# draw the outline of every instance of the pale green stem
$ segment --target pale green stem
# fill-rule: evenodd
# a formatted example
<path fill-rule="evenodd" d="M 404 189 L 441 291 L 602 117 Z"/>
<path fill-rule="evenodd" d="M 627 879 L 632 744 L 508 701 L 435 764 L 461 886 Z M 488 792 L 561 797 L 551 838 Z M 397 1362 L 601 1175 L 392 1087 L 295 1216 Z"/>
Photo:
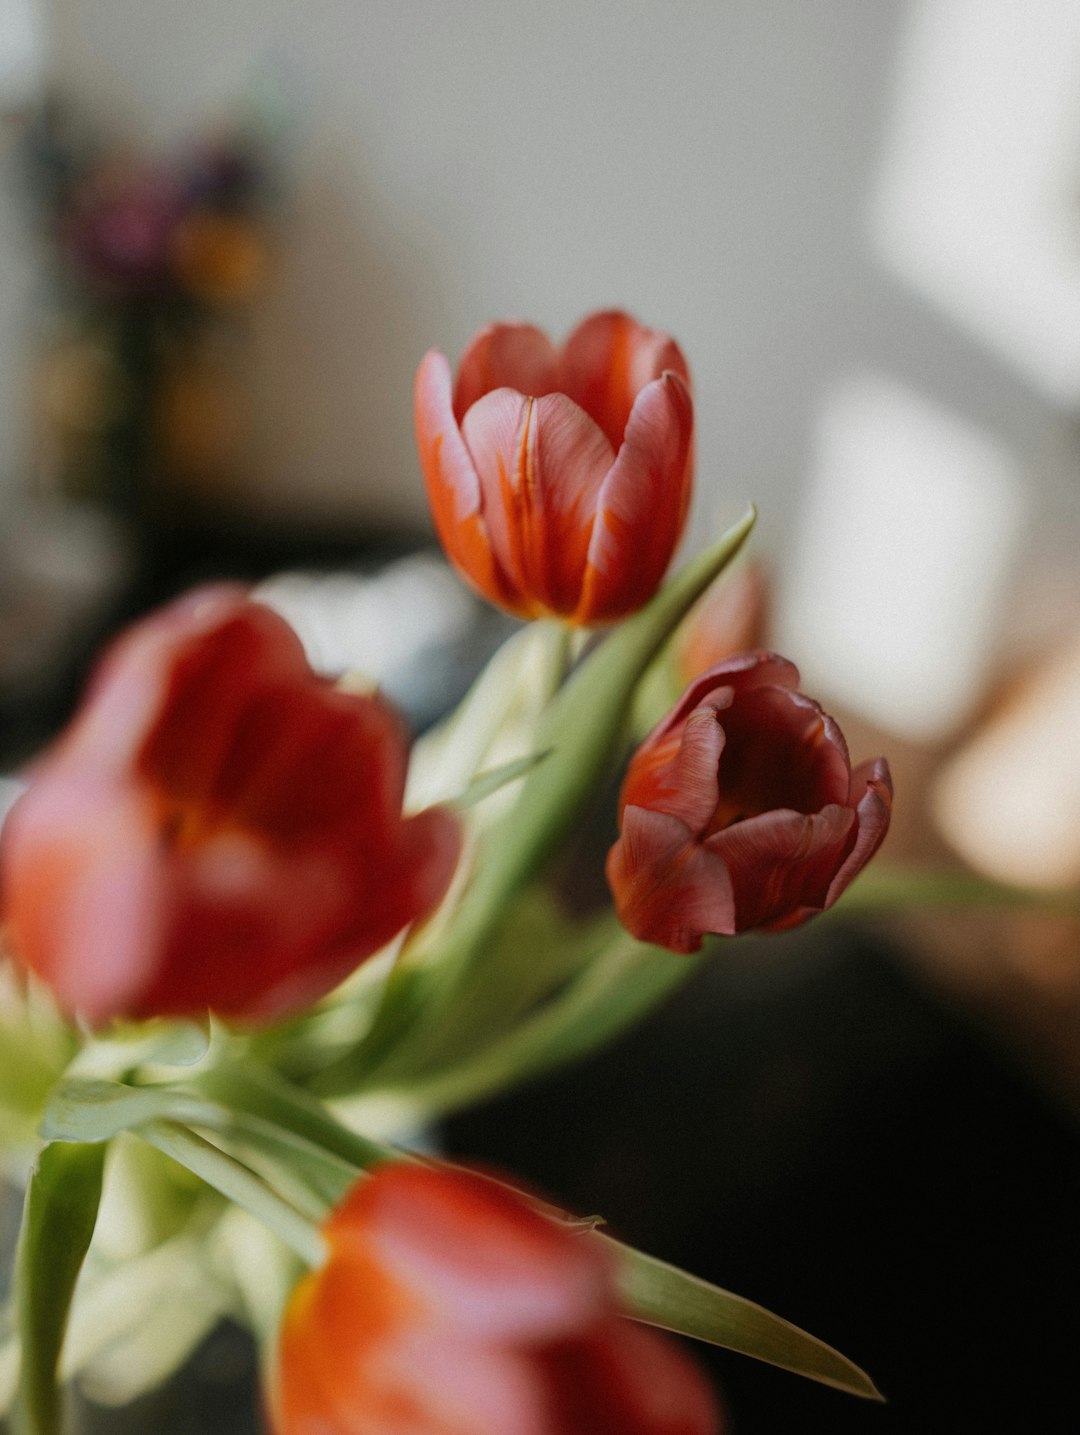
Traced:
<path fill-rule="evenodd" d="M 332 1116 L 318 1099 L 301 1090 L 271 1071 L 245 1063 L 224 1066 L 197 1077 L 193 1085 L 229 1109 L 261 1118 L 311 1142 L 355 1168 L 368 1169 L 381 1162 L 395 1158 L 398 1153 L 345 1127 Z"/>
<path fill-rule="evenodd" d="M 377 1107 L 387 1096 L 404 1098 L 423 1118 L 430 1118 L 508 1088 L 579 1057 L 610 1040 L 634 1023 L 685 981 L 697 967 L 698 958 L 675 955 L 635 941 L 625 933 L 560 994 L 510 1032 L 471 1057 L 425 1077 L 374 1087 L 363 1095 Z M 362 1120 L 362 1106 L 354 1109 Z"/>
<path fill-rule="evenodd" d="M 326 1258 L 325 1243 L 314 1224 L 275 1192 L 245 1166 L 206 1140 L 180 1124 L 168 1121 L 153 1121 L 137 1128 L 136 1134 L 151 1145 L 183 1166 L 267 1226 L 310 1267 L 320 1266 Z"/>

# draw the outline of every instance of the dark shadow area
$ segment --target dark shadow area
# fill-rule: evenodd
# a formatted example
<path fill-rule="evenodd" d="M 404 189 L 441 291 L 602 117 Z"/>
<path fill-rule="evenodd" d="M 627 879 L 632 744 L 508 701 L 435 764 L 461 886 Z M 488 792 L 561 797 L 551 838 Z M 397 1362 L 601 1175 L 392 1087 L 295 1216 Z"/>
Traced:
<path fill-rule="evenodd" d="M 759 1302 L 835 1345 L 867 1369 L 889 1399 L 884 1407 L 859 1401 L 735 1355 L 699 1347 L 727 1401 L 732 1435 L 770 1435 L 787 1430 L 843 1432 L 1074 1431 L 1080 1428 L 1073 1322 L 1060 1314 L 1073 1308 L 1080 1242 L 1075 1214 L 1080 1193 L 1080 1147 L 1075 1130 L 957 1014 L 932 1002 L 884 945 L 864 935 L 824 923 L 795 938 L 747 944 L 713 961 L 647 1025 L 573 1070 L 448 1121 L 443 1135 L 449 1153 L 503 1167 L 581 1213 L 601 1212 L 618 1236 Z"/>

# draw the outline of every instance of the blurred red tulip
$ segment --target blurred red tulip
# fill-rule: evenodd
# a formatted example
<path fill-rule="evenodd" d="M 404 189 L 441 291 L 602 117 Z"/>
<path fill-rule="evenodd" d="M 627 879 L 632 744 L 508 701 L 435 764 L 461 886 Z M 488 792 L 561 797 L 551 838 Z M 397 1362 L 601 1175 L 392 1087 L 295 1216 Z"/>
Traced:
<path fill-rule="evenodd" d="M 458 569 L 487 599 L 523 618 L 554 614 L 584 625 L 615 620 L 643 606 L 658 587 L 681 534 L 690 496 L 692 411 L 687 365 L 676 343 L 664 333 L 643 328 L 628 314 L 612 311 L 586 317 L 558 350 L 538 328 L 521 323 L 492 324 L 478 333 L 462 357 L 455 385 L 447 358 L 433 350 L 421 362 L 415 385 L 416 431 L 422 466 L 440 540 Z"/>
<path fill-rule="evenodd" d="M 620 921 L 635 937 L 682 953 L 697 951 L 705 933 L 731 934 L 755 928 L 773 930 L 794 926 L 832 905 L 879 847 L 889 826 L 893 785 L 883 757 L 851 769 L 846 743 L 837 725 L 816 703 L 796 691 L 798 669 L 776 654 L 757 652 L 739 655 L 715 667 L 691 685 L 676 708 L 651 732 L 632 759 L 620 796 L 620 837 L 608 854 L 607 873 Z"/>
<path fill-rule="evenodd" d="M 461 843 L 456 819 L 441 809 L 401 817 L 408 743 L 398 718 L 384 700 L 339 692 L 310 671 L 298 638 L 277 614 L 231 587 L 195 591 L 130 629 L 108 652 L 72 725 L 38 764 L 0 835 L 0 901 L 13 953 L 52 987 L 63 1008 L 96 1024 L 111 1017 L 195 1014 L 210 1009 L 245 1022 L 266 1020 L 304 1007 L 327 992 L 407 924 L 429 913 L 448 886 Z"/>
<path fill-rule="evenodd" d="M 325 1226 L 330 1259 L 298 1285 L 284 1319 L 275 1378 L 273 1427 L 278 1435 L 532 1435 L 717 1435 L 715 1404 L 701 1374 L 671 1341 L 618 1316 L 612 1263 L 595 1235 L 553 1220 L 529 1199 L 502 1184 L 456 1169 L 397 1163 L 381 1166 L 352 1189 Z"/>

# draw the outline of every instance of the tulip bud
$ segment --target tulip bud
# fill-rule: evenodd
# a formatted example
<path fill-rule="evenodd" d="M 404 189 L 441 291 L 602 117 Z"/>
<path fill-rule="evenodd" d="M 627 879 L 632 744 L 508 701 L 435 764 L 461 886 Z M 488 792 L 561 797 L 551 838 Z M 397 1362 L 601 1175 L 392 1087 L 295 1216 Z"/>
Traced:
<path fill-rule="evenodd" d="M 689 687 L 679 704 L 647 737 L 630 763 L 620 797 L 620 837 L 608 855 L 607 874 L 620 920 L 635 937 L 681 953 L 697 951 L 705 933 L 732 934 L 752 929 L 776 930 L 794 926 L 833 904 L 881 844 L 889 826 L 893 785 L 883 757 L 852 770 L 840 727 L 815 702 L 796 691 L 798 669 L 773 653 L 741 654 L 711 669 Z"/>
<path fill-rule="evenodd" d="M 596 313 L 580 323 L 560 350 L 538 329 L 522 323 L 493 324 L 480 332 L 467 348 L 454 385 L 447 358 L 433 350 L 422 360 L 415 384 L 415 420 L 421 461 L 440 541 L 461 574 L 488 599 L 521 618 L 555 614 L 581 626 L 612 621 L 640 608 L 658 588 L 681 534 L 689 502 L 692 461 L 692 406 L 686 362 L 674 341 L 662 332 L 645 329 L 626 313 Z"/>

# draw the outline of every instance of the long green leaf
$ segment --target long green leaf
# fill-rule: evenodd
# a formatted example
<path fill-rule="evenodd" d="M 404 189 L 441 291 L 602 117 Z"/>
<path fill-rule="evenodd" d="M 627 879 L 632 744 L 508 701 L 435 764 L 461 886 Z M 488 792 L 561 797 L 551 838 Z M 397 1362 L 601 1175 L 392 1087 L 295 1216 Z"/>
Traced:
<path fill-rule="evenodd" d="M 93 1234 L 102 1188 L 105 1146 L 52 1143 L 42 1149 L 28 1185 L 16 1266 L 16 1317 L 21 1349 L 21 1364 L 14 1420 L 17 1435 L 59 1435 L 61 1410 L 57 1370 L 75 1284 Z"/>
<path fill-rule="evenodd" d="M 154 1120 L 137 1129 L 137 1135 L 199 1177 L 207 1184 L 263 1222 L 310 1266 L 319 1266 L 325 1258 L 326 1250 L 320 1234 L 311 1220 L 272 1189 L 251 1170 L 206 1139 L 175 1122 Z"/>
<path fill-rule="evenodd" d="M 531 875 L 565 835 L 602 772 L 623 728 L 628 704 L 640 678 L 686 611 L 737 553 L 751 531 L 756 515 L 752 508 L 718 543 L 685 567 L 641 611 L 618 627 L 576 671 L 556 695 L 536 733 L 536 749 L 554 751 L 551 759 L 527 776 L 515 807 L 492 831 L 468 901 L 470 920 L 486 932 L 492 919 L 504 908 L 506 897 Z"/>
<path fill-rule="evenodd" d="M 357 1049 L 325 1068 L 312 1085 L 324 1096 L 346 1095 L 377 1071 L 379 1078 L 405 1077 L 456 1056 L 454 1008 L 462 993 L 484 981 L 488 968 L 507 970 L 509 956 L 497 939 L 498 927 L 513 896 L 524 887 L 567 834 L 603 774 L 622 735 L 635 687 L 682 617 L 742 547 L 757 517 L 752 507 L 717 543 L 678 573 L 641 611 L 621 625 L 575 670 L 553 698 L 533 736 L 536 751 L 551 750 L 551 757 L 525 777 L 514 806 L 485 832 L 475 874 L 448 931 L 436 923 L 434 940 L 439 944 L 438 960 L 430 966 L 422 937 L 412 956 L 391 973 L 380 1010 L 369 1034 Z"/>
<path fill-rule="evenodd" d="M 756 1304 L 657 1259 L 626 1246 L 606 1236 L 600 1236 L 616 1254 L 620 1290 L 625 1309 L 638 1320 L 727 1348 L 866 1399 L 884 1399 L 868 1375 L 834 1348 Z"/>
<path fill-rule="evenodd" d="M 364 1092 L 350 1108 L 350 1117 L 362 1126 L 367 1106 L 374 1112 L 389 1098 L 399 1100 L 403 1111 L 411 1106 L 416 1122 L 436 1117 L 550 1071 L 577 1058 L 621 1034 L 690 977 L 697 965 L 698 958 L 681 956 L 638 942 L 620 929 L 617 936 L 594 962 L 561 992 L 509 1032 L 477 1048 L 476 1052 L 442 1070 L 398 1086 L 391 1082 Z"/>

